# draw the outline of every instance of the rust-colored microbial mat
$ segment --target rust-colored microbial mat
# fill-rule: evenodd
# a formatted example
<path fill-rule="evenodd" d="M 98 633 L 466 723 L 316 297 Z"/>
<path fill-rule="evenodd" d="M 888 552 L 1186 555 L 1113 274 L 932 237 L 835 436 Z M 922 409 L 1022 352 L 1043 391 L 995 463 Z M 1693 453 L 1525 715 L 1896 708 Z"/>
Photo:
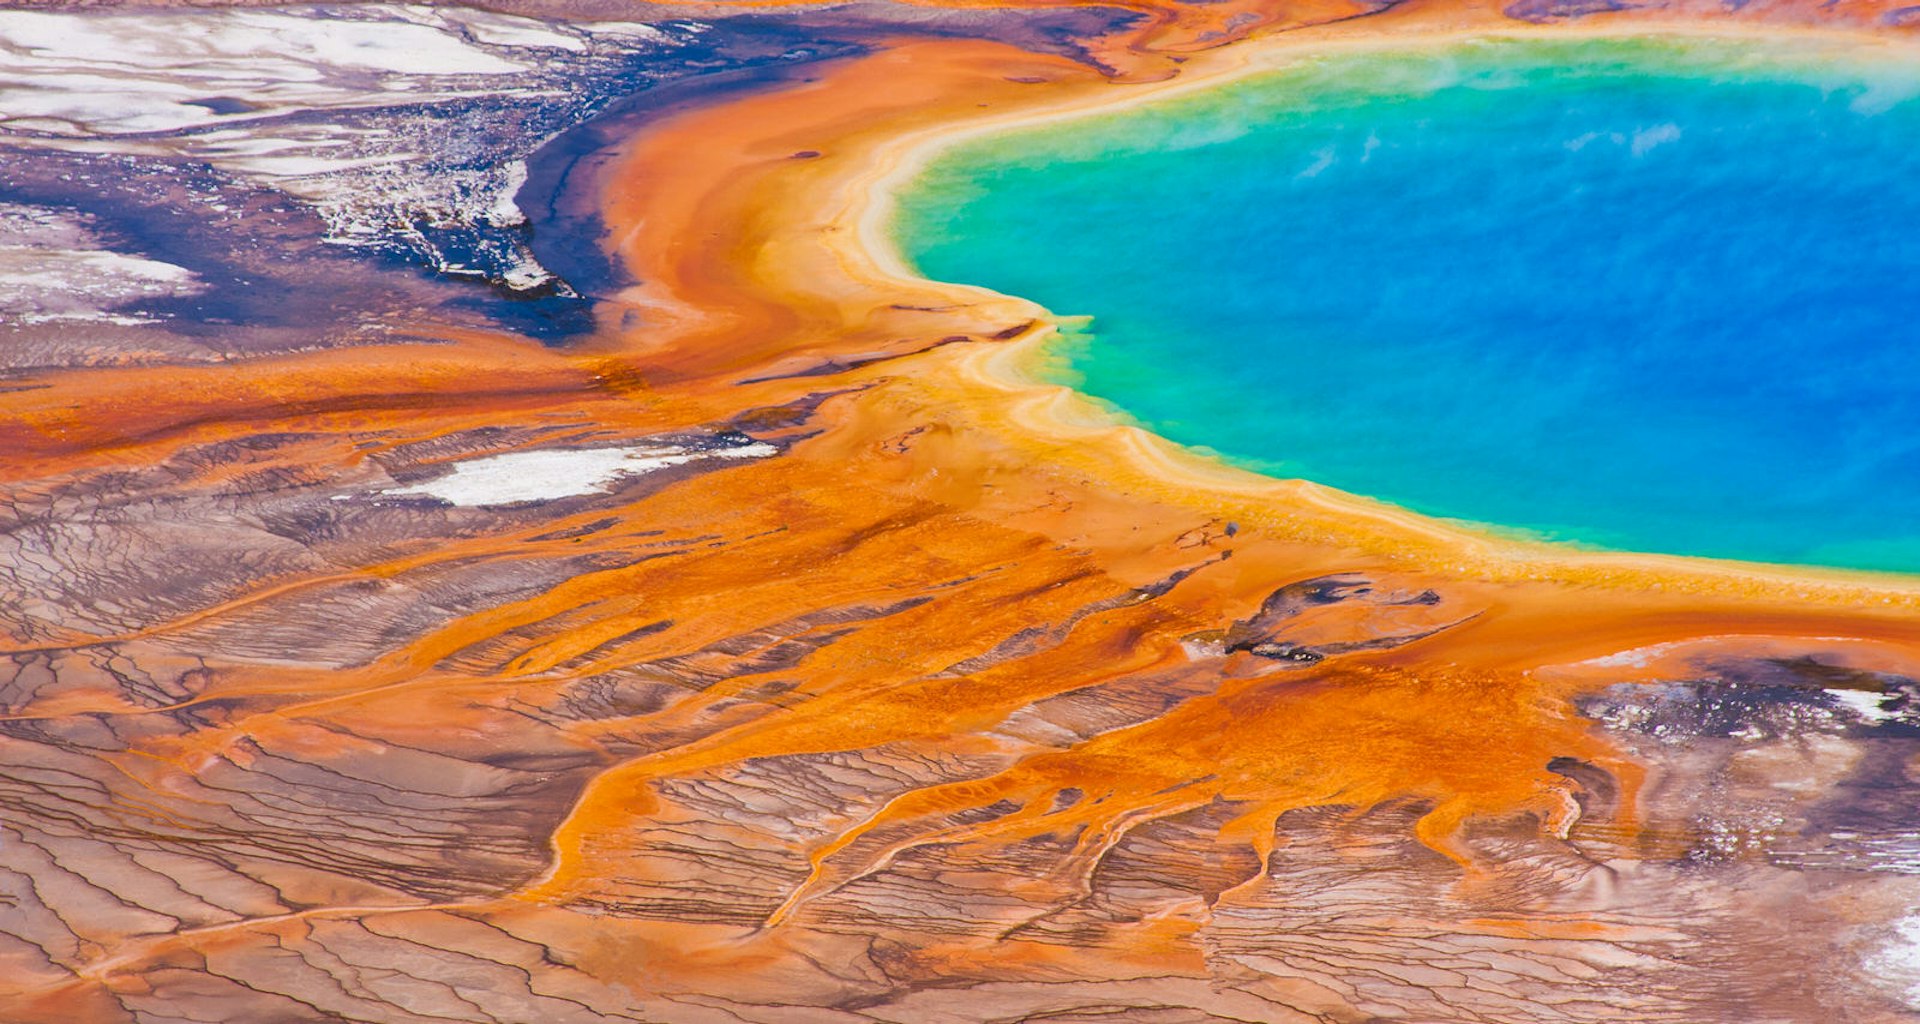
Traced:
<path fill-rule="evenodd" d="M 0 350 L 0 1021 L 792 1024 L 1015 1022 L 1899 1022 L 1920 1007 L 1920 587 L 1908 579 L 1578 551 L 1485 537 L 1324 490 L 1204 462 L 1023 374 L 1055 322 L 1027 301 L 914 279 L 890 253 L 875 218 L 881 198 L 944 137 L 1157 95 L 1315 49 L 1491 33 L 1804 33 L 1901 54 L 1912 10 L 1870 3 L 1403 3 L 973 4 L 244 8 L 0 11 L 0 162 L 17 181 L 0 199 L 0 291 L 11 337 Z"/>

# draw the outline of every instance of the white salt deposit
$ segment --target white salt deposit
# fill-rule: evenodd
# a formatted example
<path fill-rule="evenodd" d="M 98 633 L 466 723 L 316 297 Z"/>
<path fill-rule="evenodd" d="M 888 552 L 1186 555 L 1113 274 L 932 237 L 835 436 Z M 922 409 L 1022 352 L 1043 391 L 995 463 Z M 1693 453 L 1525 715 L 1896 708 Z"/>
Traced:
<path fill-rule="evenodd" d="M 415 224 L 477 233 L 515 228 L 527 220 L 512 197 L 527 179 L 524 158 L 567 122 L 541 105 L 565 110 L 585 79 L 623 80 L 632 53 L 668 47 L 697 26 L 675 21 L 672 34 L 639 22 L 567 24 L 492 12 L 412 4 L 374 3 L 298 11 L 224 8 L 118 11 L 0 9 L 0 163 L 18 149 L 199 161 L 287 196 L 321 216 L 329 242 L 398 248 L 417 255 L 438 271 L 459 272 L 449 244 L 412 231 Z M 554 280 L 520 241 L 495 235 L 484 272 L 522 291 Z M 495 147 L 500 161 L 480 167 L 470 158 L 479 137 Z M 0 309 L 12 314 L 75 313 L 60 303 Z"/>
<path fill-rule="evenodd" d="M 492 46 L 553 48 L 582 53 L 589 45 L 578 36 L 533 19 L 465 8 L 449 8 L 435 13 L 446 22 L 460 26 L 475 40 Z"/>
<path fill-rule="evenodd" d="M 187 268 L 136 254 L 113 251 L 100 243 L 84 214 L 22 204 L 0 203 L 0 322 L 42 323 L 62 321 L 143 322 L 135 318 L 111 316 L 105 310 L 133 300 L 192 294 L 204 289 L 204 283 Z"/>
<path fill-rule="evenodd" d="M 1826 689 L 1826 693 L 1864 722 L 1872 724 L 1896 720 L 1900 717 L 1898 713 L 1885 709 L 1884 704 L 1893 695 L 1884 693 L 1845 689 Z"/>
<path fill-rule="evenodd" d="M 1879 982 L 1892 991 L 1900 994 L 1904 1003 L 1911 1009 L 1920 1010 L 1920 916 L 1908 916 L 1894 923 L 1892 937 L 1868 958 L 1865 966 Z"/>
<path fill-rule="evenodd" d="M 417 158 L 416 154 L 398 152 L 358 158 L 329 159 L 311 154 L 276 156 L 253 156 L 236 158 L 225 161 L 226 166 L 253 174 L 274 178 L 306 178 L 405 162 Z M 291 194 L 302 195 L 307 193 L 291 183 L 288 190 Z"/>
<path fill-rule="evenodd" d="M 1590 659 L 1580 664 L 1598 667 L 1620 667 L 1645 668 L 1655 660 L 1682 645 L 1678 643 L 1662 643 Z"/>
<path fill-rule="evenodd" d="M 660 43 L 670 42 L 670 37 L 655 26 L 646 23 L 626 22 L 596 22 L 587 24 L 583 27 L 595 36 L 625 37 Z M 699 33 L 707 31 L 711 26 L 695 22 L 681 22 L 682 27 L 692 32 Z"/>
<path fill-rule="evenodd" d="M 144 70 L 167 66 L 194 78 L 301 80 L 319 77 L 314 71 L 284 73 L 289 65 L 305 63 L 417 74 L 495 75 L 522 71 L 525 65 L 504 59 L 463 40 L 457 33 L 393 18 L 394 10 L 374 8 L 371 13 L 389 15 L 378 20 L 354 20 L 265 11 L 228 11 L 202 14 L 187 22 L 178 14 L 117 14 L 110 18 L 68 12 L 0 11 L 0 48 L 13 55 L 12 64 L 86 65 Z"/>
<path fill-rule="evenodd" d="M 626 47 L 667 38 L 651 25 L 618 23 L 581 27 L 552 25 L 533 19 L 475 11 L 366 4 L 350 18 L 254 10 L 177 11 L 101 16 L 79 11 L 0 10 L 0 126 L 28 118 L 73 121 L 72 132 L 122 133 L 172 131 L 304 109 L 366 104 L 368 88 L 404 93 L 414 100 L 433 99 L 478 86 L 494 88 L 486 79 L 525 75 L 540 68 L 542 57 L 530 49 L 586 53 L 596 36 L 606 36 Z M 256 109 L 224 114 L 193 102 L 211 95 L 242 101 Z"/>
<path fill-rule="evenodd" d="M 493 506 L 545 501 L 608 490 L 621 480 L 700 460 L 765 458 L 777 454 L 778 449 L 761 441 L 741 446 L 700 450 L 674 445 L 597 449 L 563 449 L 514 452 L 456 462 L 450 474 L 420 483 L 378 492 L 390 496 L 431 496 L 458 506 Z"/>
<path fill-rule="evenodd" d="M 491 222 L 500 226 L 509 226 L 525 223 L 526 217 L 515 201 L 515 196 L 528 180 L 529 170 L 525 160 L 516 160 L 504 166 L 504 179 L 498 196 L 486 215 Z"/>

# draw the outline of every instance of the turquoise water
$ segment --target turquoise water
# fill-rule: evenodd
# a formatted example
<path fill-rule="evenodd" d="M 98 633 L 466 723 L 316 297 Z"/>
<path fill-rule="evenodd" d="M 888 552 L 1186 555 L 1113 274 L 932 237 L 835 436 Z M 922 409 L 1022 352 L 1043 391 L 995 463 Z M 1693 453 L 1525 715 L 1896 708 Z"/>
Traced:
<path fill-rule="evenodd" d="M 1435 515 L 1608 548 L 1920 572 L 1920 100 L 1920 72 L 1768 44 L 1605 41 L 1472 43 L 1444 50 L 1348 54 L 1119 113 L 969 142 L 947 152 L 901 196 L 895 227 L 903 251 L 928 276 L 1027 297 L 1063 316 L 1090 316 L 1086 335 L 1062 349 L 1059 376 L 1165 436 L 1277 475 L 1302 477 Z"/>

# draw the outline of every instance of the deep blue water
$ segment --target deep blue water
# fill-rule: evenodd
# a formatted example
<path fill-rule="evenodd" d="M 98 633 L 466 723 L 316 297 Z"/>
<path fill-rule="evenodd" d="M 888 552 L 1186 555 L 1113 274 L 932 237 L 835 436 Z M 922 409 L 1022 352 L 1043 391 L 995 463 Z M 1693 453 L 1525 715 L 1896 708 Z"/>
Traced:
<path fill-rule="evenodd" d="M 1571 43 L 1479 43 L 1438 51 L 1346 55 L 1129 111 L 965 144 L 943 156 L 902 197 L 895 230 L 905 253 L 931 278 L 979 284 L 1091 320 L 1087 338 L 1067 347 L 1068 379 L 1165 436 L 1278 475 L 1302 477 L 1425 512 L 1611 548 L 1920 572 L 1920 105 L 1915 72 L 1770 45 L 1611 41 Z"/>

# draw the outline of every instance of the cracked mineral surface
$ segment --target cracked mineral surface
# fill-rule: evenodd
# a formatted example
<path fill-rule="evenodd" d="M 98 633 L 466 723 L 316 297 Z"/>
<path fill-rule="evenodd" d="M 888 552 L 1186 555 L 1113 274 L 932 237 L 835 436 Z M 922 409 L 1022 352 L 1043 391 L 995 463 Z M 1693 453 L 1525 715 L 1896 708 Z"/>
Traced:
<path fill-rule="evenodd" d="M 970 1022 L 1901 1022 L 1920 1004 L 1920 592 L 1911 581 L 1564 550 L 1494 538 L 1206 463 L 1016 373 L 1057 322 L 1031 303 L 907 275 L 871 230 L 872 203 L 930 139 L 1137 96 L 1384 36 L 1583 31 L 1846 32 L 1855 45 L 1907 46 L 1905 14 L 1870 2 L 1486 7 L 1351 2 L 717 5 L 524 1 L 489 6 L 36 6 L 0 10 L 0 1000 L 6 1023 L 963 1024 Z"/>

